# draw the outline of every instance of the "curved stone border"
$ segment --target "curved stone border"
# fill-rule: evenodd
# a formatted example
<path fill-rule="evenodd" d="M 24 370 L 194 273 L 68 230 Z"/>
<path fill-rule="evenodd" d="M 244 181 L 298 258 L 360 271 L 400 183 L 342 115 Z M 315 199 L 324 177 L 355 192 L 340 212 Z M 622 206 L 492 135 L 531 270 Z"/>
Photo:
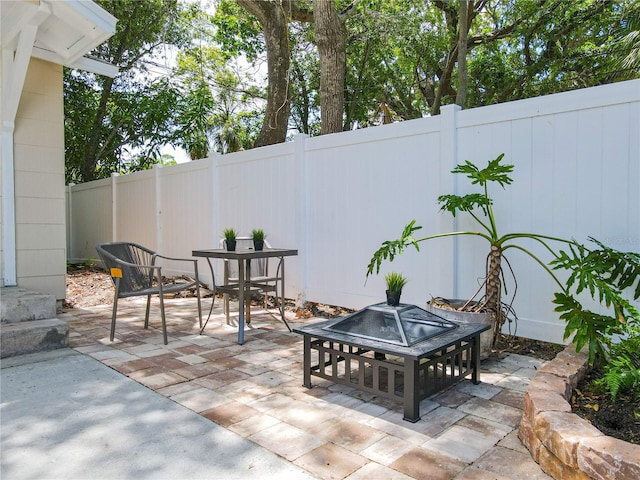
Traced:
<path fill-rule="evenodd" d="M 553 360 L 543 366 L 532 379 L 525 394 L 524 411 L 519 430 L 519 436 L 522 442 L 529 450 L 535 460 L 547 474 L 558 480 L 587 479 L 591 478 L 598 479 L 634 480 L 640 479 L 640 446 L 619 440 L 605 435 L 588 422 L 572 412 L 569 402 L 573 390 L 587 372 L 587 355 L 583 353 L 575 353 L 575 345 L 570 345 Z"/>

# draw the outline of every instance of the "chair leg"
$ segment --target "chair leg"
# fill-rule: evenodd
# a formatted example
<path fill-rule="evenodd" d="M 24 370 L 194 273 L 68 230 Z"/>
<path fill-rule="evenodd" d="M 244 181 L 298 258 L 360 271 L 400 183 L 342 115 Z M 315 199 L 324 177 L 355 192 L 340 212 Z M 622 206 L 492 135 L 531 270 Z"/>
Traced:
<path fill-rule="evenodd" d="M 206 320 L 200 330 L 200 335 L 202 335 L 204 330 L 206 327 L 211 317 L 212 312 L 214 307 L 215 301 L 215 293 L 212 297 L 212 301 L 210 309 L 210 311 Z"/>
<path fill-rule="evenodd" d="M 285 312 L 284 295 L 284 291 L 282 291 L 282 295 L 278 298 L 277 289 L 277 285 L 276 288 L 276 302 L 280 301 L 279 302 L 279 307 L 281 318 L 283 322 L 286 326 L 290 333 L 292 331 L 288 323 L 285 318 Z M 284 290 L 283 287 L 282 290 Z"/>
<path fill-rule="evenodd" d="M 112 315 L 112 319 L 110 335 L 110 341 L 114 341 L 115 329 L 117 309 L 120 282 L 120 278 L 115 278 L 115 290 L 113 306 Z"/>
<path fill-rule="evenodd" d="M 145 319 L 144 328 L 148 330 L 150 311 L 151 295 L 148 295 L 147 297 L 147 301 Z"/>
<path fill-rule="evenodd" d="M 226 321 L 227 325 L 230 325 L 230 315 L 229 296 L 226 292 L 223 295 L 223 309 L 226 317 Z"/>
<path fill-rule="evenodd" d="M 110 341 L 114 341 L 115 329 L 116 320 L 117 308 L 118 300 L 117 291 L 114 300 L 112 314 L 112 318 L 110 336 Z"/>
<path fill-rule="evenodd" d="M 199 326 L 202 330 L 202 315 L 201 298 L 200 291 L 199 282 L 196 282 L 196 286 L 197 300 L 198 310 Z"/>
<path fill-rule="evenodd" d="M 162 324 L 164 343 L 166 346 L 168 343 L 168 339 L 167 332 L 165 315 L 165 311 L 163 295 L 164 294 L 160 293 L 160 302 L 161 314 Z"/>

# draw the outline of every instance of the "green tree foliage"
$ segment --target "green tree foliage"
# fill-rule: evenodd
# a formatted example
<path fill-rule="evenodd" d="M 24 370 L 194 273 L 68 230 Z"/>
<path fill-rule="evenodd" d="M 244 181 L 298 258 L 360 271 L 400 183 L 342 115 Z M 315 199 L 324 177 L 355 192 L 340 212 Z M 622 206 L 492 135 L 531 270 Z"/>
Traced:
<path fill-rule="evenodd" d="M 619 64 L 623 70 L 622 74 L 632 78 L 640 71 L 640 3 L 636 2 L 631 2 L 622 8 L 621 18 L 616 33 L 614 44 L 614 48 L 618 50 L 617 58 L 623 57 Z"/>
<path fill-rule="evenodd" d="M 178 94 L 169 80 L 158 81 L 149 71 L 158 55 L 169 45 L 180 47 L 187 44 L 189 32 L 185 24 L 178 21 L 182 14 L 182 9 L 176 0 L 102 0 L 97 2 L 118 19 L 115 35 L 91 53 L 94 57 L 119 67 L 120 72 L 114 79 L 65 69 L 65 107 L 66 181 L 76 183 L 107 177 L 113 172 L 124 172 L 146 168 L 160 159 L 160 146 L 170 141 L 174 126 L 173 116 Z"/>
<path fill-rule="evenodd" d="M 321 131 L 320 81 L 322 70 L 312 14 L 313 0 L 273 0 L 269 2 L 216 0 L 216 13 L 210 17 L 202 12 L 199 4 L 172 0 L 100 0 L 100 4 L 118 18 L 117 34 L 91 54 L 120 68 L 120 73 L 114 80 L 76 71 L 65 70 L 65 124 L 67 157 L 67 181 L 79 182 L 151 166 L 158 161 L 163 143 L 184 148 L 194 158 L 204 157 L 213 149 L 224 153 L 289 138 L 294 131 L 317 136 Z M 442 105 L 461 101 L 457 89 L 466 83 L 464 107 L 470 108 L 640 77 L 640 8 L 634 0 L 464 0 L 468 4 L 467 79 L 459 78 L 460 1 L 452 0 L 334 0 L 335 10 L 343 23 L 346 49 L 346 67 L 344 85 L 343 130 L 438 114 Z M 179 50 L 177 71 L 161 81 L 147 71 L 168 45 Z M 268 36 L 276 58 L 289 67 L 277 71 L 278 85 L 263 85 L 245 72 L 266 74 Z M 277 11 L 286 22 L 287 33 L 277 36 L 281 44 L 278 49 L 262 23 Z M 247 8 L 262 12 L 267 4 L 272 8 L 258 20 Z M 278 135 L 271 135 L 272 125 L 278 125 Z"/>
<path fill-rule="evenodd" d="M 180 81 L 182 94 L 178 105 L 177 126 L 174 143 L 189 152 L 192 159 L 207 157 L 211 146 L 220 153 L 228 153 L 251 147 L 254 139 L 252 135 L 255 130 L 254 119 L 260 115 L 260 108 L 255 104 L 252 111 L 251 106 L 260 95 L 259 91 L 253 84 L 250 76 L 237 73 L 231 67 L 231 60 L 226 60 L 221 50 L 215 46 L 203 45 L 184 50 L 177 57 L 177 68 L 174 73 Z"/>

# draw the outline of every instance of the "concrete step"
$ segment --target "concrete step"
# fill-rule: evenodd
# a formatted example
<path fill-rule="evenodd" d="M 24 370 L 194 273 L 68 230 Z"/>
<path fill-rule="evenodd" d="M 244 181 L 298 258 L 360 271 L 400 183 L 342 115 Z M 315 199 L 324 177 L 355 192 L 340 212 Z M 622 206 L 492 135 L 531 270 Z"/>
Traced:
<path fill-rule="evenodd" d="M 42 320 L 56 317 L 56 300 L 54 295 L 38 293 L 19 287 L 4 287 L 0 289 L 0 324 L 10 324 L 20 322 L 27 322 L 35 320 Z"/>
<path fill-rule="evenodd" d="M 0 358 L 4 358 L 67 347 L 68 345 L 69 330 L 66 322 L 57 318 L 51 318 L 43 320 L 36 320 L 25 322 L 18 322 L 0 325 Z"/>
<path fill-rule="evenodd" d="M 68 347 L 68 327 L 65 321 L 56 318 L 56 296 L 34 292 L 20 287 L 2 287 L 0 291 L 0 358 L 5 358 L 20 355 Z"/>

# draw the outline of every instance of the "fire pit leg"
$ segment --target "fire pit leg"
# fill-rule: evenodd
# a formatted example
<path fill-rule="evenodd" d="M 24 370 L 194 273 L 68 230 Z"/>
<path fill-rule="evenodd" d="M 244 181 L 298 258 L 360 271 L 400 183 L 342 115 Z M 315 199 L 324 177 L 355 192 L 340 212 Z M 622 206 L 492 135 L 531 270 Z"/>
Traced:
<path fill-rule="evenodd" d="M 480 361 L 480 335 L 478 334 L 472 338 L 472 381 L 475 385 L 480 383 L 479 373 Z"/>
<path fill-rule="evenodd" d="M 404 415 L 403 420 L 415 423 L 420 419 L 419 406 L 419 400 L 418 396 L 420 389 L 418 384 L 419 376 L 419 361 L 405 358 L 404 361 Z"/>
<path fill-rule="evenodd" d="M 311 339 L 309 335 L 304 335 L 304 342 L 303 365 L 303 386 L 307 388 L 312 388 L 311 379 Z"/>

